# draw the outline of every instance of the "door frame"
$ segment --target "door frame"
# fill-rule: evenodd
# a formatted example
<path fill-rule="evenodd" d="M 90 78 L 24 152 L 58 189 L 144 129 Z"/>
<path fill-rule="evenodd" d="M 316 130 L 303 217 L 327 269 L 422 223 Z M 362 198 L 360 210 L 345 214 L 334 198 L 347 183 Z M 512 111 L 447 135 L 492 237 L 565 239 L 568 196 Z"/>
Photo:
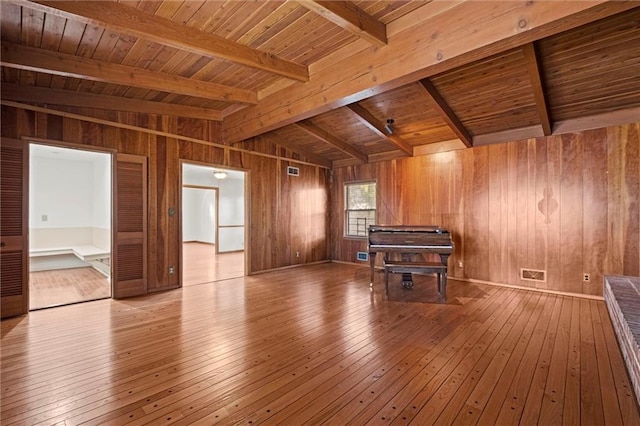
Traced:
<path fill-rule="evenodd" d="M 183 257 L 182 202 L 183 174 L 183 165 L 186 164 L 201 166 L 213 169 L 219 169 L 243 172 L 245 177 L 244 182 L 244 276 L 251 275 L 250 262 L 251 257 L 250 236 L 250 192 L 251 170 L 235 167 L 192 160 L 179 159 L 179 181 L 178 202 L 179 240 L 179 287 L 183 287 L 183 270 L 184 266 Z M 219 213 L 218 206 L 216 206 L 216 254 L 218 251 L 218 241 Z M 219 194 L 219 188 L 217 194 Z"/>
<path fill-rule="evenodd" d="M 30 158 L 31 144 L 35 144 L 61 148 L 89 151 L 98 153 L 109 154 L 111 158 L 111 165 L 110 169 L 111 179 L 110 204 L 110 232 L 111 236 L 110 247 L 111 258 L 110 267 L 110 298 L 114 298 L 114 284 L 115 280 L 113 279 L 115 258 L 114 259 L 115 227 L 114 219 L 115 211 L 115 178 L 117 153 L 117 149 L 68 142 L 49 139 L 30 137 L 22 137 L 27 147 L 26 161 L 30 167 Z M 29 220 L 30 209 L 28 197 L 27 196 L 25 212 L 23 210 L 23 220 L 26 220 L 27 225 L 27 238 L 28 240 Z M 27 262 L 25 266 L 27 278 L 27 287 L 30 288 L 29 275 L 29 256 L 28 252 L 29 248 L 27 245 Z M 26 185 L 30 188 L 30 178 L 29 176 Z M 29 303 L 27 300 L 27 306 L 29 309 Z"/>

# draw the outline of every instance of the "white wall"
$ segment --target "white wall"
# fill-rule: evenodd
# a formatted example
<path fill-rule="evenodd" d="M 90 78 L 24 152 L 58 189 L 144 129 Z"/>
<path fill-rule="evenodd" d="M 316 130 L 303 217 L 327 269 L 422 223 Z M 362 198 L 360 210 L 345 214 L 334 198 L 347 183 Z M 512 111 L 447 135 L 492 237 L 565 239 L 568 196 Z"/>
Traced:
<path fill-rule="evenodd" d="M 215 224 L 216 220 L 215 207 L 215 190 L 191 188 L 183 188 L 182 197 L 182 211 L 183 241 L 194 241 L 215 244 Z"/>
<path fill-rule="evenodd" d="M 98 228 L 107 229 L 111 229 L 111 156 L 105 155 L 97 158 L 93 162 L 93 216 L 92 225 Z"/>
<path fill-rule="evenodd" d="M 218 179 L 213 176 L 214 167 L 206 167 L 184 164 L 183 169 L 183 184 L 215 187 L 219 188 L 218 201 L 219 205 L 218 216 L 218 251 L 223 252 L 244 250 L 245 202 L 244 198 L 245 176 L 244 172 L 228 171 L 228 177 L 224 179 Z M 185 231 L 183 227 L 183 239 L 187 241 Z M 234 227 L 225 228 L 233 224 Z M 183 217 L 185 212 L 183 204 Z"/>
<path fill-rule="evenodd" d="M 35 145 L 31 145 L 30 167 L 29 210 L 30 245 L 31 249 L 66 247 L 82 245 L 92 245 L 110 251 L 111 207 L 111 155 Z"/>
<path fill-rule="evenodd" d="M 62 228 L 91 227 L 93 223 L 93 168 L 92 163 L 61 159 L 33 157 L 30 163 L 30 184 L 29 201 L 30 227 L 34 229 L 43 228 Z"/>
<path fill-rule="evenodd" d="M 244 227 L 238 227 L 238 225 L 244 225 L 245 216 L 244 207 L 244 179 L 225 180 L 220 186 L 219 205 L 218 219 L 219 223 L 219 252 L 244 250 Z M 228 228 L 224 226 L 235 226 Z"/>

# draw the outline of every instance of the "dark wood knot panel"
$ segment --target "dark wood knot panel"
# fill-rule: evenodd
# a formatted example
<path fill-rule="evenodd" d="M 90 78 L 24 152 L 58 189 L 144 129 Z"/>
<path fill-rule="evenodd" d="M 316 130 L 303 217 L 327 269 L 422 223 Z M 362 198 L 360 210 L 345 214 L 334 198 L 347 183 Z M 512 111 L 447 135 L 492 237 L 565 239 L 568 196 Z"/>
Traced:
<path fill-rule="evenodd" d="M 604 276 L 604 297 L 618 340 L 635 393 L 636 399 L 640 405 L 640 350 L 638 344 L 640 336 L 640 277 L 614 276 Z"/>

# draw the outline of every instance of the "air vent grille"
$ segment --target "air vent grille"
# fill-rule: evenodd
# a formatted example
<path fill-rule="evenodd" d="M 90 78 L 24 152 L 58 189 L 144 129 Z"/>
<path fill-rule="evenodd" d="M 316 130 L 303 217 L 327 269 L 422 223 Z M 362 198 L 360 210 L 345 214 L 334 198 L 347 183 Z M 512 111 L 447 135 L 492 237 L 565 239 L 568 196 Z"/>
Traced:
<path fill-rule="evenodd" d="M 367 261 L 369 260 L 368 253 L 366 252 L 357 252 L 357 253 L 356 257 L 358 261 Z"/>
<path fill-rule="evenodd" d="M 520 277 L 522 280 L 542 282 L 546 282 L 546 271 L 542 270 L 528 269 L 522 268 L 521 271 Z"/>

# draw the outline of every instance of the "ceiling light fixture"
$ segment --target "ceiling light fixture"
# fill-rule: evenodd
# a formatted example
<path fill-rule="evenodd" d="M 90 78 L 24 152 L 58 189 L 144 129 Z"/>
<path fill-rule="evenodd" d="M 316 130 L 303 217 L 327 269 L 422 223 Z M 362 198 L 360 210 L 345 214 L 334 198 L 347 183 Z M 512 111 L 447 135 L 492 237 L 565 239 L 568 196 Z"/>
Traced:
<path fill-rule="evenodd" d="M 215 170 L 214 173 L 213 172 L 215 178 L 219 179 L 223 179 L 227 177 L 227 172 L 222 170 Z"/>
<path fill-rule="evenodd" d="M 392 126 L 394 123 L 394 119 L 390 118 L 386 120 L 386 122 L 385 129 L 389 135 L 392 135 L 394 131 L 393 127 Z"/>

